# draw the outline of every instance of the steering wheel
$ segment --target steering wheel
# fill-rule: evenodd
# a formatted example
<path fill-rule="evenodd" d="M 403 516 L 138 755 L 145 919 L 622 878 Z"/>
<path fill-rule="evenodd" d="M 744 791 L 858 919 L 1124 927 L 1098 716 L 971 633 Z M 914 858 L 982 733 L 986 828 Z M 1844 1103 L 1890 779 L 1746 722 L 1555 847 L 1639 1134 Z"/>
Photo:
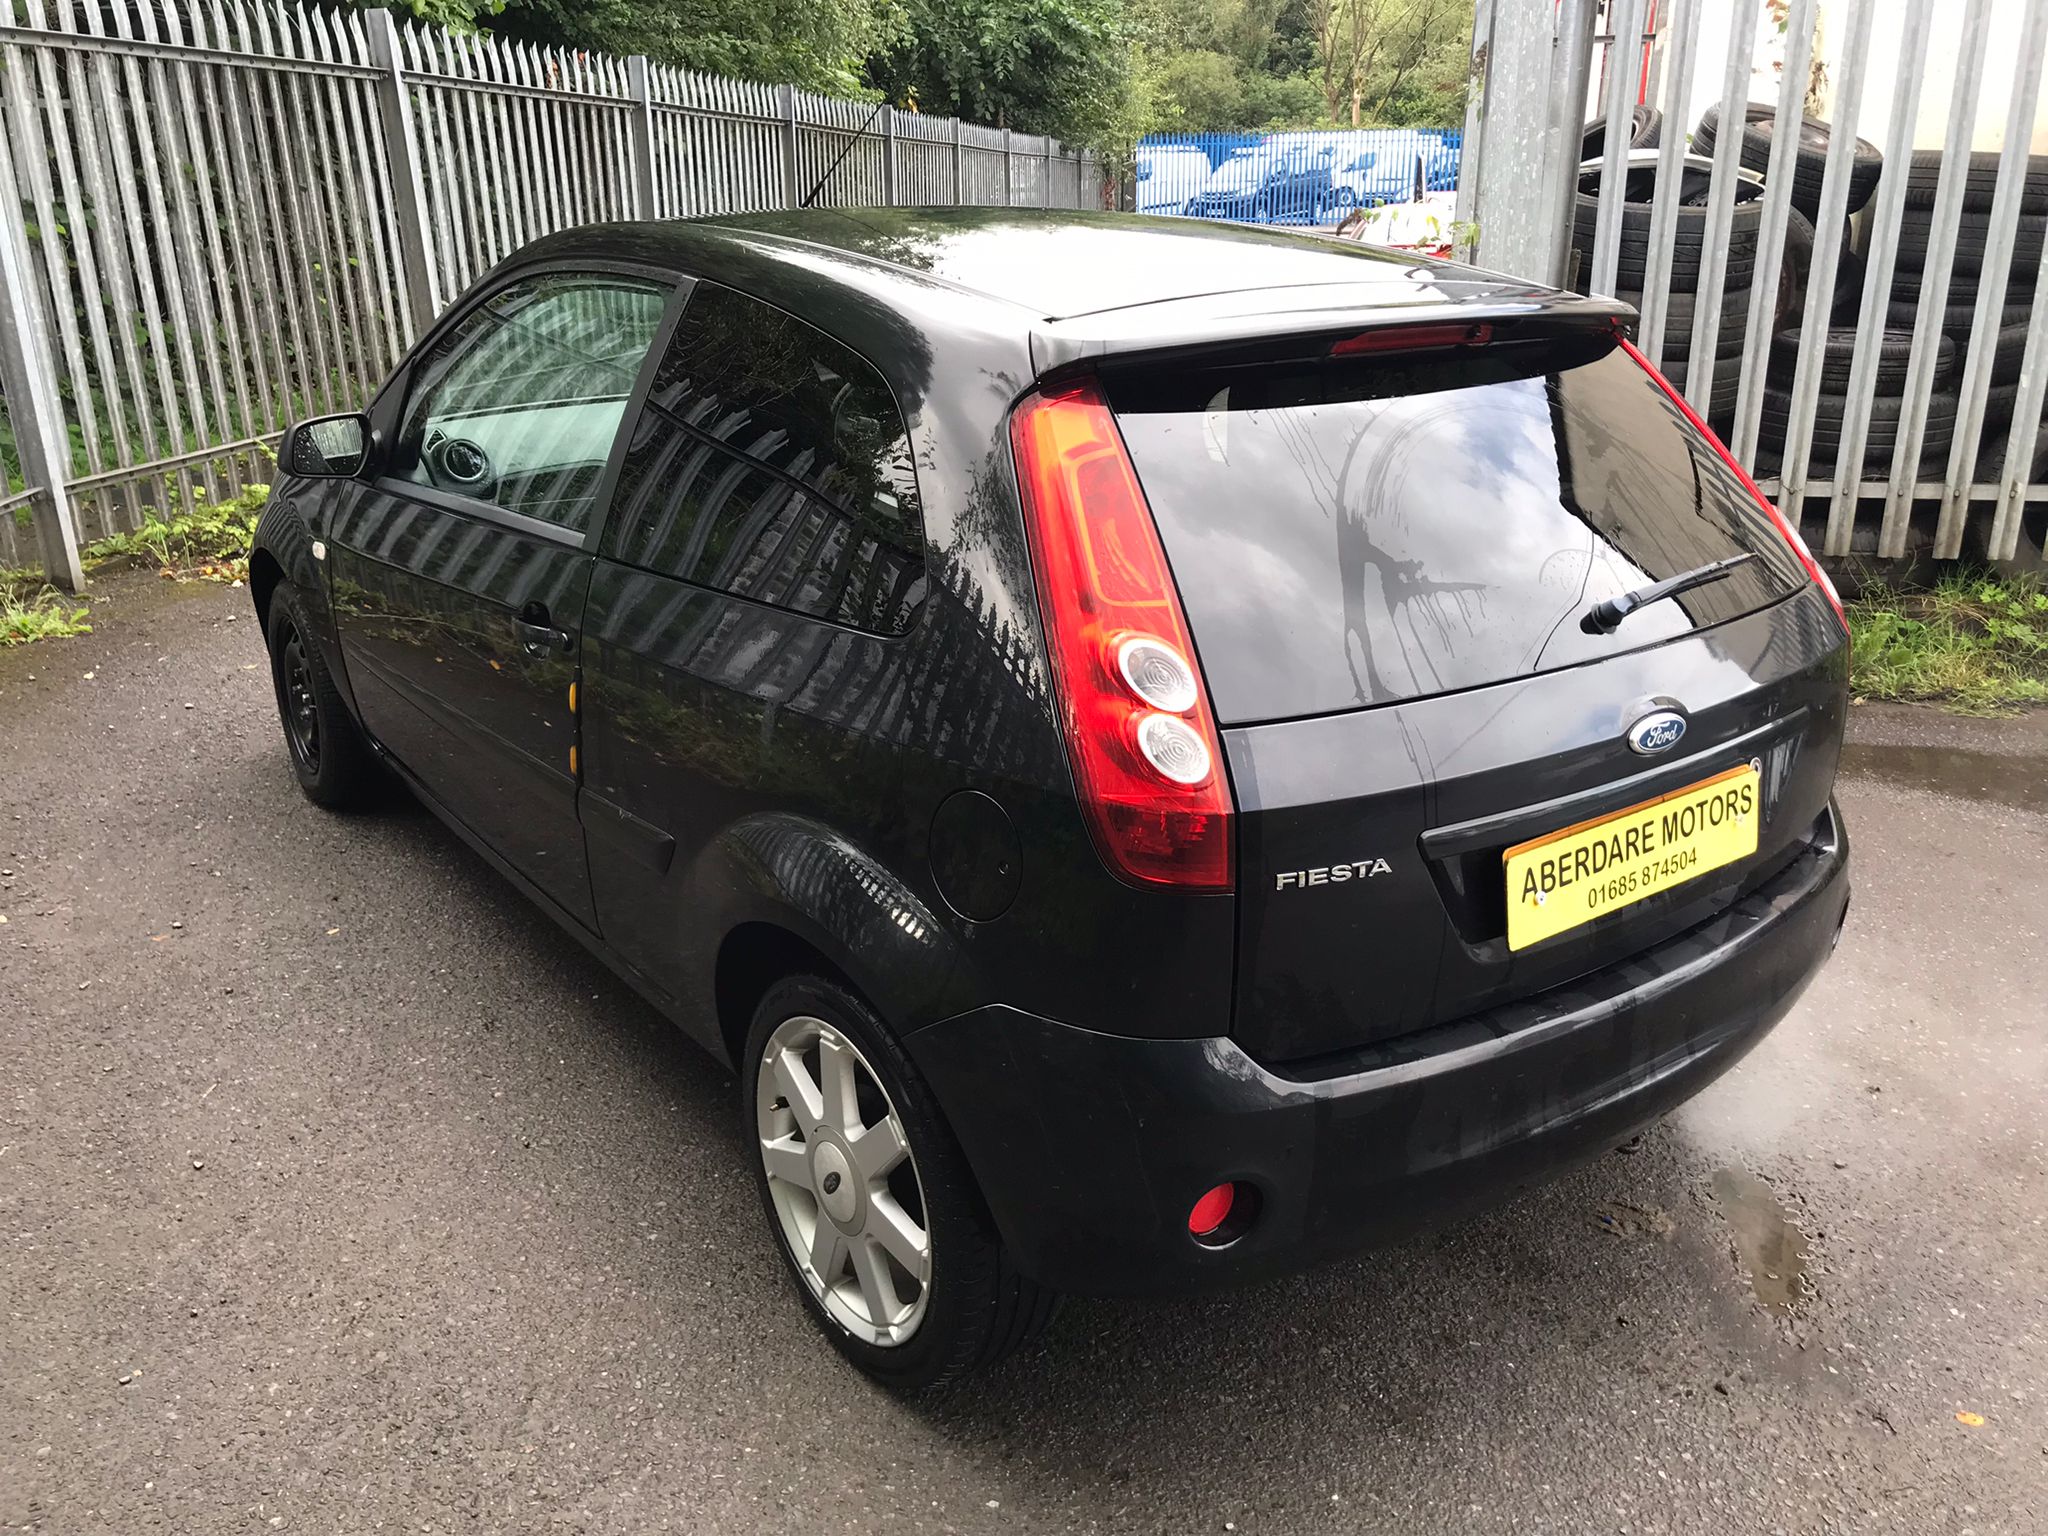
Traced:
<path fill-rule="evenodd" d="M 425 452 L 426 466 L 436 485 L 472 493 L 492 480 L 493 468 L 488 455 L 481 445 L 467 438 L 445 436 L 429 444 Z"/>

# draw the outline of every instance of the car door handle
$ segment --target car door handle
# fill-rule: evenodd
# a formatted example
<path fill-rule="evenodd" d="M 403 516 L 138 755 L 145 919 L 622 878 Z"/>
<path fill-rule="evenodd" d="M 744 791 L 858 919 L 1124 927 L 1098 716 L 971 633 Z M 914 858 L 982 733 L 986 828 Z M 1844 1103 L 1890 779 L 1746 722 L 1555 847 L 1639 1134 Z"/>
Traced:
<path fill-rule="evenodd" d="M 568 654 L 574 649 L 574 639 L 569 633 L 553 626 L 546 607 L 538 603 L 530 603 L 514 618 L 514 627 L 519 637 L 523 654 L 531 659 L 541 660 L 555 654 Z"/>

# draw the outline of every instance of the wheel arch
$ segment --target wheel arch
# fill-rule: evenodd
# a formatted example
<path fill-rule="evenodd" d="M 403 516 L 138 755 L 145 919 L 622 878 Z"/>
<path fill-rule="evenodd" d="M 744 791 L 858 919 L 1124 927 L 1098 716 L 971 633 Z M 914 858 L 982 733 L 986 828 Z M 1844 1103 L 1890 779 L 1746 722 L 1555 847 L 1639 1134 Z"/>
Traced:
<path fill-rule="evenodd" d="M 249 583 L 251 599 L 266 642 L 272 607 L 279 588 L 288 584 L 297 595 L 306 624 L 349 713 L 360 722 L 350 674 L 342 651 L 321 563 L 314 555 L 315 541 L 293 494 L 281 486 L 266 505 L 254 532 L 249 559 Z"/>
<path fill-rule="evenodd" d="M 858 993 L 862 991 L 828 954 L 790 928 L 775 922 L 755 919 L 738 924 L 726 934 L 718 949 L 713 976 L 714 1013 L 728 1055 L 736 1069 L 742 1061 L 746 1037 L 759 1002 L 776 983 L 795 974 L 816 974 Z"/>
<path fill-rule="evenodd" d="M 873 853 L 824 823 L 789 813 L 766 813 L 737 822 L 708 846 L 696 873 L 700 890 L 725 892 L 729 899 L 709 905 L 724 914 L 708 980 L 718 1042 L 737 1065 L 754 1009 L 769 987 L 784 976 L 808 972 L 825 976 L 858 994 L 899 1036 L 971 1005 L 954 995 L 962 969 L 954 935 L 920 895 Z"/>
<path fill-rule="evenodd" d="M 275 590 L 284 577 L 283 566 L 272 551 L 258 544 L 249 555 L 249 585 L 259 624 L 259 632 L 267 636 L 271 603 Z"/>

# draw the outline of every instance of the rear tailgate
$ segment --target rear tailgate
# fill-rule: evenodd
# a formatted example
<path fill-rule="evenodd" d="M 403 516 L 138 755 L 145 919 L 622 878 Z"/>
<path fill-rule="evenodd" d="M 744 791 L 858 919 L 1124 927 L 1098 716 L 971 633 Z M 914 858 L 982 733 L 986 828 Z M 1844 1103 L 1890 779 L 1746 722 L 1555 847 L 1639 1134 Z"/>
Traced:
<path fill-rule="evenodd" d="M 1223 736 L 1238 812 L 1240 939 L 1235 1034 L 1253 1054 L 1276 1062 L 1352 1048 L 1444 1023 L 1616 963 L 1710 916 L 1792 858 L 1826 809 L 1843 722 L 1846 670 L 1839 622 L 1775 527 L 1715 451 L 1606 331 L 1532 333 L 1500 326 L 1488 345 L 1103 374 L 1170 559 Z M 1731 773 L 1761 799 L 1753 850 L 1672 864 L 1652 893 L 1621 893 L 1589 921 L 1509 945 L 1507 850 Z M 1757 556 L 1715 581 L 1637 611 L 1607 634 L 1582 622 L 1600 600 L 1742 553 Z M 1647 755 L 1628 744 L 1632 724 L 1663 709 L 1687 722 L 1679 742 Z"/>

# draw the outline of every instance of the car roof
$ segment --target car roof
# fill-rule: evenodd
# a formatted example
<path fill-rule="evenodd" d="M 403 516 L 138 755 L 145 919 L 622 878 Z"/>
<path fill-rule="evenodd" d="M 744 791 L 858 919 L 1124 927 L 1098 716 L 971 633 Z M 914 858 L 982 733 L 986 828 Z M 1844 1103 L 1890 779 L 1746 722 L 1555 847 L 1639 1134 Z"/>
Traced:
<path fill-rule="evenodd" d="M 757 246 L 760 240 L 823 248 L 927 282 L 935 280 L 1043 319 L 1058 319 L 1205 295 L 1314 286 L 1383 288 L 1395 302 L 1424 284 L 1438 288 L 1448 277 L 1470 287 L 1514 282 L 1467 269 L 1421 270 L 1414 261 L 1322 237 L 1226 222 L 1091 211 L 937 207 L 777 211 L 651 224 L 592 226 L 548 238 L 522 252 L 519 259 L 600 253 L 613 235 L 629 244 L 638 259 L 658 258 L 665 247 L 683 271 L 702 271 L 723 238 Z"/>
<path fill-rule="evenodd" d="M 985 328 L 1029 336 L 1040 369 L 1102 353 L 1136 351 L 1336 324 L 1440 319 L 1451 313 L 1611 310 L 1616 307 L 1465 266 L 1320 236 L 1221 221 L 1058 209 L 925 207 L 796 210 L 582 227 L 544 238 L 509 259 L 506 268 L 544 260 L 633 260 L 747 286 L 736 274 L 772 284 L 777 301 L 830 330 L 834 291 L 909 312 L 928 311 L 936 289 L 975 310 Z M 773 278 L 777 270 L 805 280 L 787 287 Z"/>

